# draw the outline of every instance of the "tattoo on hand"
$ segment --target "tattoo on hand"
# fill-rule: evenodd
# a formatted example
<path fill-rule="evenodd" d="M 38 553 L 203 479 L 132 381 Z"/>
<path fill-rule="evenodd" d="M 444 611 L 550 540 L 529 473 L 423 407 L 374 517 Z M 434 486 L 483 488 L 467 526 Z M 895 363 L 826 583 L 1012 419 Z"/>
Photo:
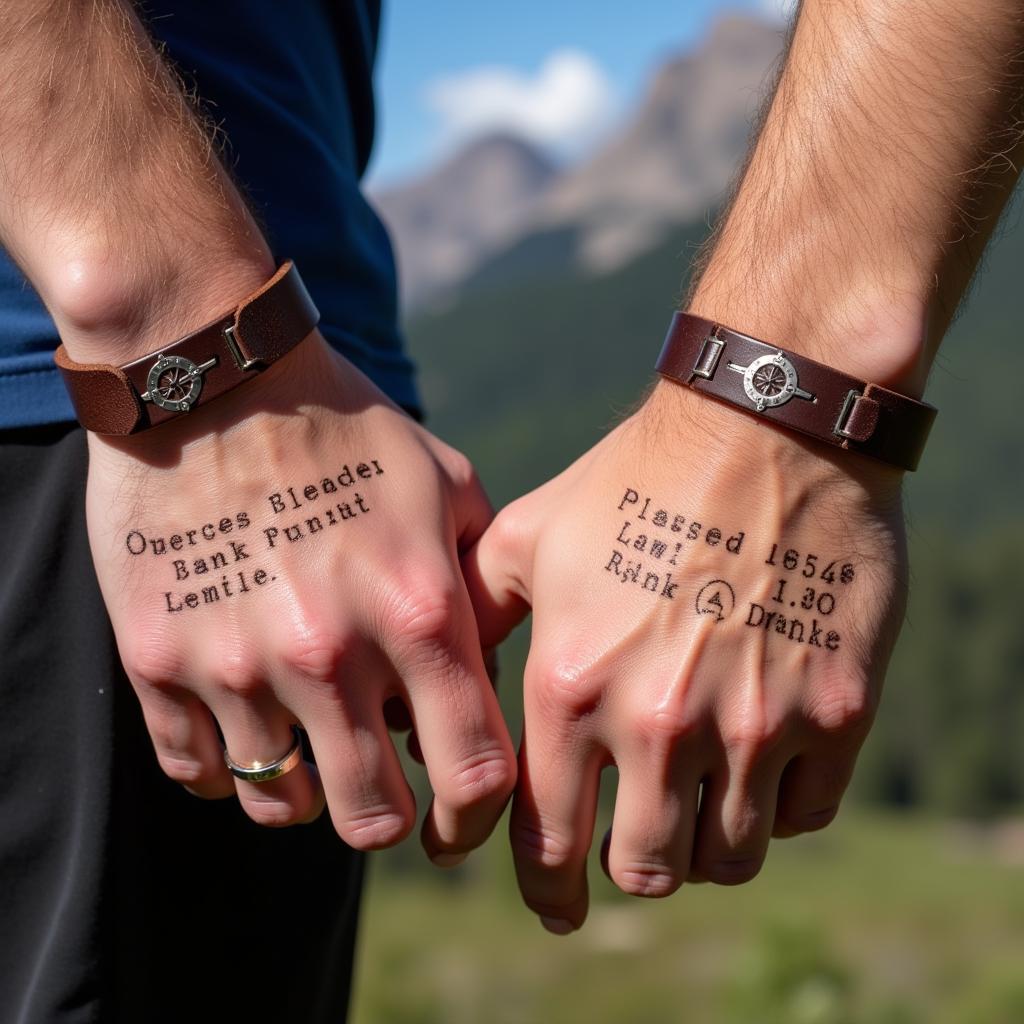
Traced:
<path fill-rule="evenodd" d="M 626 488 L 617 508 L 628 515 L 616 537 L 604 570 L 620 583 L 633 585 L 667 600 L 676 600 L 681 581 L 679 569 L 691 554 L 706 547 L 717 548 L 743 562 L 745 531 L 730 532 L 717 526 L 707 527 L 700 521 L 654 506 L 651 497 L 642 497 L 636 489 Z M 744 624 L 798 644 L 805 644 L 832 652 L 840 649 L 842 637 L 838 631 L 827 627 L 837 607 L 838 597 L 857 578 L 855 564 L 836 559 L 827 562 L 817 554 L 784 547 L 776 541 L 762 563 L 775 569 L 774 579 L 756 602 L 748 597 L 740 602 L 746 610 Z M 729 617 L 738 603 L 735 585 L 724 579 L 712 579 L 695 589 L 694 608 L 698 616 L 710 616 L 715 625 Z"/>
<path fill-rule="evenodd" d="M 720 579 L 714 579 L 705 584 L 698 592 L 695 601 L 695 608 L 698 615 L 713 615 L 715 623 L 723 621 L 731 614 L 735 606 L 735 593 L 732 586 L 727 581 Z"/>
<path fill-rule="evenodd" d="M 125 536 L 125 546 L 132 560 L 143 557 L 159 560 L 173 571 L 175 583 L 206 577 L 212 573 L 221 573 L 220 581 L 191 591 L 169 590 L 163 592 L 164 611 L 173 614 L 218 603 L 223 599 L 249 593 L 267 586 L 278 578 L 271 569 L 248 565 L 252 557 L 274 557 L 267 553 L 332 534 L 334 528 L 372 512 L 364 494 L 352 489 L 361 481 L 369 482 L 385 473 L 379 461 L 374 459 L 356 464 L 354 470 L 346 463 L 339 472 L 299 488 L 289 486 L 267 496 L 271 521 L 255 535 L 247 534 L 258 518 L 243 510 L 227 516 L 215 517 L 203 525 L 164 536 L 151 535 L 136 527 Z M 218 543 L 218 549 L 197 554 L 191 549 L 204 548 L 207 543 Z M 226 535 L 246 533 L 245 540 L 228 539 Z M 189 556 L 166 559 L 176 553 Z M 333 497 L 344 493 L 344 500 Z"/>

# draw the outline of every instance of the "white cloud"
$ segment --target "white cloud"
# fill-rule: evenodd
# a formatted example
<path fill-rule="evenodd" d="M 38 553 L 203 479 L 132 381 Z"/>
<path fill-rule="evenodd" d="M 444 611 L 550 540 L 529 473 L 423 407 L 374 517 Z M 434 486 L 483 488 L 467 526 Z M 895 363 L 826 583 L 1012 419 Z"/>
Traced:
<path fill-rule="evenodd" d="M 589 54 L 573 49 L 561 49 L 551 53 L 534 75 L 499 66 L 484 66 L 439 77 L 426 86 L 424 97 L 427 107 L 439 118 L 443 143 L 450 143 L 490 131 L 507 130 L 561 152 L 572 152 L 587 144 L 613 119 L 618 106 L 614 88 L 600 65 Z"/>

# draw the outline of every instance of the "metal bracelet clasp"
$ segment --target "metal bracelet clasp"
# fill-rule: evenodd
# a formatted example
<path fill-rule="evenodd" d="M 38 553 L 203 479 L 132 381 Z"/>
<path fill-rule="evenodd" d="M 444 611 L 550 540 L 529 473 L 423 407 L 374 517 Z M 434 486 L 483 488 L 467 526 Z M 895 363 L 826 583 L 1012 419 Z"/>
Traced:
<path fill-rule="evenodd" d="M 235 334 L 235 326 L 232 324 L 223 329 L 223 333 L 229 349 L 237 365 L 241 370 L 246 371 L 253 369 L 259 364 L 260 360 L 252 360 L 245 357 L 241 349 Z"/>

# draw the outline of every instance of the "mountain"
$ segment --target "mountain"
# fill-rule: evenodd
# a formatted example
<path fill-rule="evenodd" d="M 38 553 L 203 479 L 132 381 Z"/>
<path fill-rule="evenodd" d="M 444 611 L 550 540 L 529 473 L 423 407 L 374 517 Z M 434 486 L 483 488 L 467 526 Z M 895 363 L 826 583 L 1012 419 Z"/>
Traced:
<path fill-rule="evenodd" d="M 513 135 L 501 134 L 477 139 L 426 176 L 371 197 L 390 230 L 395 246 L 404 304 L 415 306 L 459 281 L 475 268 L 482 254 L 492 252 L 517 233 L 536 200 L 556 175 L 555 165 L 538 149 Z"/>
<path fill-rule="evenodd" d="M 657 70 L 638 108 L 599 149 L 577 165 L 558 169 L 537 148 L 507 134 L 475 140 L 424 177 L 372 195 L 391 232 L 396 248 L 405 305 L 418 308 L 440 297 L 448 298 L 491 261 L 505 264 L 505 254 L 515 249 L 530 254 L 539 249 L 530 239 L 560 239 L 558 255 L 589 272 L 609 272 L 657 244 L 678 227 L 701 219 L 720 199 L 737 167 L 783 40 L 779 25 L 739 15 L 721 19 L 696 50 L 670 58 Z"/>
<path fill-rule="evenodd" d="M 534 222 L 539 226 L 583 224 L 579 255 L 584 267 L 602 271 L 614 269 L 668 235 L 674 226 L 700 220 L 708 208 L 719 204 L 744 152 L 751 127 L 771 79 L 770 72 L 780 54 L 782 31 L 778 25 L 736 15 L 720 20 L 697 51 L 672 58 L 657 71 L 641 105 L 622 130 L 587 161 L 556 179 L 539 201 Z"/>

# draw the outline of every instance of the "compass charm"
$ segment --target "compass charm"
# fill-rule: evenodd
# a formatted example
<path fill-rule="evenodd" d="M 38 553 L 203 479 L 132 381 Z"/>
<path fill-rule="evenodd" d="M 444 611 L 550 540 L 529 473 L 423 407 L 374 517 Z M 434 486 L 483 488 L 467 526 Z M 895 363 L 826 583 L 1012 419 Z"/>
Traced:
<path fill-rule="evenodd" d="M 729 369 L 743 374 L 743 385 L 745 393 L 758 411 L 782 405 L 796 397 L 814 402 L 814 396 L 799 387 L 797 372 L 792 363 L 780 352 L 758 357 L 745 367 L 731 362 L 727 364 Z"/>
<path fill-rule="evenodd" d="M 161 408 L 174 412 L 187 412 L 193 407 L 201 392 L 203 384 L 203 374 L 217 364 L 216 356 L 199 365 L 184 357 L 159 354 L 149 371 L 147 378 L 147 391 L 141 396 L 143 401 L 149 401 Z"/>

